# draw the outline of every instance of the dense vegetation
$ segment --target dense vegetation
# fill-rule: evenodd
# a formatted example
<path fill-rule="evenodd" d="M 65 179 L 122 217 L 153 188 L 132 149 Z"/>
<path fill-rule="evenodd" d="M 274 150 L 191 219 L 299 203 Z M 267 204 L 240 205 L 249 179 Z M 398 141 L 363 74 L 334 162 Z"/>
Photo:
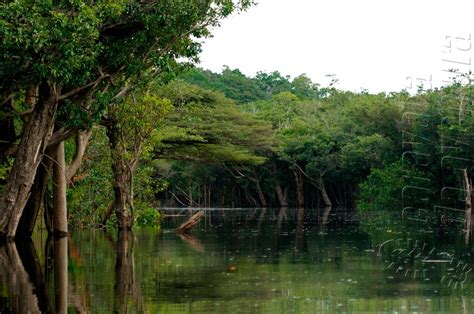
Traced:
<path fill-rule="evenodd" d="M 115 2 L 101 1 L 90 4 L 69 1 L 45 2 L 23 0 L 2 3 L 1 18 L 2 54 L 0 58 L 0 114 L 0 233 L 3 238 L 31 235 L 41 208 L 47 228 L 60 234 L 67 232 L 67 224 L 77 226 L 116 224 L 119 229 L 130 229 L 136 220 L 143 225 L 156 225 L 158 206 L 287 207 L 359 206 L 361 210 L 385 207 L 423 209 L 434 202 L 445 208 L 464 208 L 466 201 L 465 189 L 470 186 L 473 115 L 472 111 L 473 89 L 469 78 L 439 90 L 421 91 L 415 96 L 406 92 L 373 94 L 340 91 L 335 78 L 329 86 L 319 86 L 303 74 L 292 79 L 277 72 L 261 72 L 249 78 L 238 70 L 225 67 L 220 74 L 194 67 L 200 50 L 198 39 L 210 35 L 209 29 L 234 11 L 245 10 L 252 1 L 207 1 Z"/>
<path fill-rule="evenodd" d="M 67 233 L 67 205 L 66 190 L 80 164 L 93 126 L 100 124 L 105 127 L 112 154 L 111 162 L 114 200 L 111 207 L 116 214 L 118 229 L 130 229 L 135 219 L 135 211 L 133 183 L 140 155 L 147 153 L 143 146 L 154 137 L 149 121 L 159 122 L 169 110 L 170 102 L 153 96 L 157 86 L 167 81 L 186 65 L 196 61 L 200 50 L 200 39 L 210 35 L 210 28 L 218 26 L 221 20 L 236 11 L 246 10 L 253 1 L 100 1 L 89 2 L 77 1 L 43 1 L 19 0 L 2 2 L 0 9 L 0 26 L 1 50 L 0 60 L 1 142 L 0 158 L 4 183 L 0 200 L 0 239 L 31 235 L 41 207 L 45 208 L 45 221 L 48 229 L 60 235 Z M 75 138 L 75 152 L 70 164 L 66 164 L 64 142 L 70 138 Z M 150 118 L 146 122 L 140 118 Z"/>
<path fill-rule="evenodd" d="M 405 92 L 375 95 L 340 91 L 333 85 L 322 87 L 312 82 L 303 75 L 292 80 L 278 73 L 261 73 L 250 79 L 239 71 L 226 68 L 220 74 L 196 68 L 184 73 L 177 79 L 156 91 L 156 95 L 170 101 L 173 108 L 159 124 L 145 154 L 141 159 L 136 177 L 136 195 L 139 217 L 160 206 L 255 207 L 303 206 L 310 207 L 336 206 L 357 207 L 361 210 L 388 208 L 401 211 L 405 207 L 429 209 L 434 204 L 463 209 L 465 197 L 463 190 L 463 169 L 470 171 L 469 163 L 464 162 L 455 166 L 446 163 L 446 139 L 450 139 L 456 158 L 468 158 L 472 141 L 469 137 L 471 110 L 472 87 L 458 83 L 440 90 L 422 91 L 413 96 Z M 79 220 L 71 221 L 81 223 L 84 216 L 94 223 L 101 223 L 112 193 L 90 193 L 97 188 L 92 182 L 103 181 L 106 186 L 111 173 L 102 156 L 108 154 L 108 146 L 103 130 L 96 128 L 85 163 L 78 176 L 82 178 L 70 192 L 72 204 L 82 204 Z M 446 187 L 459 188 L 453 195 L 454 190 L 439 192 Z M 414 190 L 401 191 L 407 186 L 415 186 Z M 463 99 L 463 105 L 459 106 L 459 99 Z"/>

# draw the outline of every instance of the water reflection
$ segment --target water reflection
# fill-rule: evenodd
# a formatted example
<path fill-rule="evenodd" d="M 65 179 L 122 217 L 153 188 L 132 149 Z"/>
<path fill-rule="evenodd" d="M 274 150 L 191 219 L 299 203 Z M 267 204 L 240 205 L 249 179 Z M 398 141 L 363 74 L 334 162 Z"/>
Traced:
<path fill-rule="evenodd" d="M 208 212 L 206 219 L 189 234 L 177 234 L 172 230 L 187 217 L 173 216 L 164 221 L 160 232 L 150 230 L 124 231 L 116 234 L 94 231 L 73 231 L 69 237 L 45 239 L 38 235 L 33 242 L 9 243 L 0 247 L 0 312 L 94 313 L 99 312 L 133 313 L 156 312 L 175 313 L 244 312 L 283 313 L 328 312 L 471 312 L 474 295 L 471 288 L 472 247 L 465 245 L 464 235 L 445 225 L 442 232 L 425 228 L 420 233 L 420 226 L 402 221 L 395 215 L 384 213 L 359 220 L 352 214 L 329 208 L 319 210 L 282 208 L 273 210 L 234 211 L 226 210 Z"/>
<path fill-rule="evenodd" d="M 116 244 L 115 282 L 114 288 L 116 297 L 114 307 L 114 313 L 127 313 L 132 312 L 143 313 L 143 303 L 140 286 L 137 282 L 135 274 L 135 259 L 134 254 L 135 242 L 135 238 L 132 231 L 122 230 L 124 231 L 119 231 Z"/>
<path fill-rule="evenodd" d="M 22 260 L 18 252 L 17 246 L 13 243 L 9 243 L 0 247 L 0 278 L 2 287 L 2 291 L 6 291 L 8 294 L 8 298 L 5 303 L 8 305 L 8 309 L 15 313 L 26 313 L 30 312 L 34 313 L 38 313 L 46 309 L 42 303 L 43 307 L 40 304 L 40 298 L 35 292 L 35 288 Z M 24 256 L 30 258 L 34 261 L 34 256 Z M 28 254 L 29 249 L 24 252 Z"/>
<path fill-rule="evenodd" d="M 54 266 L 54 280 L 55 302 L 55 307 L 56 313 L 67 313 L 68 305 L 68 238 L 66 237 L 53 238 L 53 246 L 54 258 L 53 262 Z"/>

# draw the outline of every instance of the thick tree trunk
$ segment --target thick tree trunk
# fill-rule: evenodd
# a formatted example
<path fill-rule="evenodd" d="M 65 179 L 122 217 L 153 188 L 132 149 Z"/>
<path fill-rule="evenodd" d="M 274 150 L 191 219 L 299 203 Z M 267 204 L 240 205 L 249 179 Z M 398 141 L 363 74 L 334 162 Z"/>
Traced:
<path fill-rule="evenodd" d="M 26 205 L 19 223 L 16 235 L 17 239 L 19 237 L 28 238 L 32 235 L 37 219 L 38 214 L 45 198 L 45 192 L 46 192 L 49 175 L 51 171 L 52 165 L 51 157 L 48 153 L 49 148 L 46 152 L 46 154 L 37 170 L 35 180 L 30 192 L 30 196 Z"/>
<path fill-rule="evenodd" d="M 120 146 L 117 126 L 113 122 L 107 126 L 107 134 L 111 146 L 112 156 L 112 168 L 114 180 L 113 186 L 114 196 L 114 209 L 117 219 L 117 225 L 119 230 L 129 230 L 133 227 L 134 219 L 133 194 L 133 168 L 129 166 L 125 159 L 125 152 Z"/>
<path fill-rule="evenodd" d="M 298 168 L 294 168 L 293 171 L 295 177 L 297 193 L 297 202 L 298 208 L 304 208 L 305 204 L 304 185 L 304 180 L 303 176 L 301 172 Z"/>
<path fill-rule="evenodd" d="M 30 196 L 24 210 L 18 226 L 16 237 L 31 237 L 34 229 L 41 206 L 44 203 L 48 180 L 52 167 L 52 160 L 55 159 L 54 153 L 57 146 L 47 148 L 43 159 L 37 170 L 35 180 L 30 192 Z M 92 133 L 91 131 L 85 131 L 83 132 L 78 132 L 76 136 L 76 149 L 75 154 L 71 163 L 66 169 L 66 174 L 67 178 L 66 183 L 68 185 L 80 166 L 89 140 Z M 48 231 L 53 232 L 53 215 L 47 219 L 51 222 L 47 223 Z M 63 184 L 60 198 L 65 198 L 65 190 Z M 56 166 L 58 165 L 56 159 L 55 161 Z M 47 205 L 44 210 L 48 210 Z M 49 216 L 50 212 L 45 216 Z"/>
<path fill-rule="evenodd" d="M 64 146 L 64 142 L 61 142 L 55 147 L 53 169 L 53 231 L 56 236 L 64 236 L 68 234 L 67 217 L 67 200 L 66 193 L 67 187 L 66 168 Z"/>
<path fill-rule="evenodd" d="M 29 195 L 36 173 L 38 167 L 43 157 L 44 152 L 52 133 L 54 118 L 58 103 L 58 97 L 59 91 L 53 86 L 42 85 L 40 89 L 40 97 L 23 130 L 22 138 L 19 145 L 14 164 L 12 168 L 2 196 L 0 199 L 0 240 L 12 239 L 16 234 L 17 227 L 28 199 Z"/>
<path fill-rule="evenodd" d="M 332 207 L 332 203 L 330 199 L 326 190 L 325 185 L 323 178 L 320 178 L 319 183 L 319 189 L 321 193 L 325 206 L 326 207 Z"/>
<path fill-rule="evenodd" d="M 280 205 L 280 207 L 288 207 L 288 201 L 287 192 L 287 188 L 283 189 L 280 184 L 277 184 L 275 188 L 278 198 Z"/>
<path fill-rule="evenodd" d="M 117 223 L 119 230 L 128 230 L 132 228 L 133 224 L 134 217 L 133 208 L 129 205 L 131 204 L 130 185 L 130 177 L 127 170 L 126 166 L 123 162 L 119 161 L 114 161 L 112 166 L 114 175 L 114 182 L 113 186 L 114 194 L 114 209 L 117 219 Z"/>

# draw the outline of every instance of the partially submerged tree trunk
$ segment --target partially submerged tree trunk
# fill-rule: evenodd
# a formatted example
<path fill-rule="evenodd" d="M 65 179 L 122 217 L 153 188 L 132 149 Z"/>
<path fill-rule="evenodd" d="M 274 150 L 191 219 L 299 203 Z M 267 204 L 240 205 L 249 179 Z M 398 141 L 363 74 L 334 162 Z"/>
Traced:
<path fill-rule="evenodd" d="M 254 171 L 253 173 L 254 177 L 249 177 L 250 180 L 255 183 L 255 188 L 257 192 L 261 206 L 265 208 L 268 205 L 264 194 L 260 184 L 260 179 L 256 172 Z"/>
<path fill-rule="evenodd" d="M 204 216 L 204 211 L 199 211 L 186 221 L 179 226 L 176 231 L 179 233 L 184 233 L 190 231 Z"/>
<path fill-rule="evenodd" d="M 113 181 L 114 201 L 113 206 L 117 219 L 117 225 L 119 230 L 129 230 L 133 227 L 134 219 L 133 190 L 133 180 L 134 166 L 129 164 L 125 159 L 126 157 L 126 153 L 120 142 L 118 126 L 113 121 L 107 125 L 107 134 L 110 143 L 112 155 L 112 167 L 114 182 Z"/>
<path fill-rule="evenodd" d="M 48 149 L 45 154 L 40 166 L 38 168 L 34 183 L 31 189 L 29 198 L 26 206 L 24 210 L 18 226 L 16 237 L 28 238 L 32 235 L 41 206 L 44 201 L 48 183 L 48 179 L 52 168 L 52 162 L 50 154 L 48 153 L 49 149 Z"/>
<path fill-rule="evenodd" d="M 297 193 L 297 207 L 300 208 L 304 208 L 305 204 L 304 185 L 304 180 L 303 175 L 299 169 L 300 168 L 294 167 L 293 172 L 295 177 Z"/>
<path fill-rule="evenodd" d="M 113 191 L 114 189 L 114 209 L 117 219 L 118 230 L 129 230 L 132 228 L 134 220 L 133 195 L 130 193 L 131 187 L 131 175 L 128 170 L 125 162 L 119 157 L 114 161 L 112 166 L 114 178 Z"/>
<path fill-rule="evenodd" d="M 262 189 L 260 183 L 258 179 L 256 182 L 256 188 L 259 198 L 260 202 L 262 206 L 262 207 L 266 208 L 267 206 L 268 205 Z"/>
<path fill-rule="evenodd" d="M 56 236 L 64 236 L 68 234 L 67 217 L 67 197 L 66 193 L 67 187 L 66 168 L 64 146 L 64 142 L 61 142 L 55 147 L 53 157 L 54 155 L 53 172 L 53 231 Z"/>
<path fill-rule="evenodd" d="M 55 167 L 59 165 L 55 155 L 59 145 L 55 145 L 47 148 L 41 163 L 38 167 L 34 183 L 31 189 L 29 197 L 18 226 L 16 237 L 31 237 L 36 223 L 38 214 L 43 204 L 45 212 L 45 222 L 49 232 L 53 232 L 53 211 L 49 204 L 45 204 L 47 186 L 49 177 L 51 172 L 54 159 L 54 167 L 61 173 L 66 174 L 66 180 L 61 180 L 61 188 L 55 190 L 62 195 L 56 195 L 56 199 L 64 199 L 66 191 L 64 184 L 69 185 L 73 177 L 81 165 L 83 156 L 87 147 L 92 131 L 77 132 L 75 140 L 76 147 L 74 156 L 71 164 L 65 167 Z M 52 185 L 58 187 L 56 182 Z M 68 228 L 61 228 L 66 230 Z"/>
<path fill-rule="evenodd" d="M 23 134 L 16 155 L 15 161 L 10 173 L 4 192 L 0 199 L 0 239 L 4 240 L 13 238 L 16 234 L 17 227 L 28 199 L 29 195 L 36 173 L 38 167 L 42 159 L 50 137 L 52 133 L 54 117 L 58 104 L 58 98 L 59 92 L 55 86 L 50 86 L 43 83 L 40 89 L 39 99 L 27 122 L 24 127 Z"/>
<path fill-rule="evenodd" d="M 278 198 L 280 205 L 280 207 L 288 207 L 288 199 L 287 195 L 288 189 L 286 188 L 283 189 L 280 184 L 277 184 L 275 188 Z"/>
<path fill-rule="evenodd" d="M 319 182 L 319 189 L 321 193 L 325 207 L 332 207 L 332 203 L 326 190 L 324 180 L 322 177 L 320 177 Z"/>

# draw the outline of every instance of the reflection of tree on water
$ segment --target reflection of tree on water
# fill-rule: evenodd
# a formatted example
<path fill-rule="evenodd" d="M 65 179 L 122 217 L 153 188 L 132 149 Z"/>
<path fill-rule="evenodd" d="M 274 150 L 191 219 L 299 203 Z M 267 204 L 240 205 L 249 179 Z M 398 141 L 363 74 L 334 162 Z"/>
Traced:
<path fill-rule="evenodd" d="M 114 307 L 114 313 L 129 313 L 135 302 L 135 312 L 142 313 L 144 312 L 140 286 L 137 282 L 135 276 L 134 248 L 135 244 L 135 238 L 133 232 L 124 230 L 118 232 L 116 247 L 116 255 L 117 253 L 115 269 L 116 277 L 114 288 L 116 297 Z"/>
<path fill-rule="evenodd" d="M 84 297 L 68 279 L 68 237 L 48 237 L 44 250 L 44 273 L 42 269 L 38 256 L 32 241 L 28 239 L 17 242 L 8 243 L 0 247 L 0 283 L 8 293 L 8 308 L 3 308 L 0 304 L 0 312 L 29 313 L 67 313 L 69 305 L 78 313 L 89 313 Z M 52 290 L 48 290 L 48 285 Z"/>
<path fill-rule="evenodd" d="M 31 239 L 27 239 L 16 243 L 17 248 L 25 269 L 29 276 L 29 278 L 32 283 L 34 287 L 35 294 L 37 295 L 39 308 L 42 312 L 52 312 L 51 301 L 48 295 L 45 281 L 37 253 Z"/>
<path fill-rule="evenodd" d="M 296 233 L 295 244 L 295 250 L 300 251 L 302 251 L 304 247 L 304 227 L 305 213 L 305 209 L 302 207 L 298 209 L 298 213 Z"/>
<path fill-rule="evenodd" d="M 177 233 L 177 234 L 181 240 L 187 244 L 190 248 L 199 253 L 201 253 L 205 252 L 205 249 L 201 242 L 195 237 L 189 234 L 185 233 Z"/>
<path fill-rule="evenodd" d="M 55 305 L 56 313 L 67 313 L 68 303 L 68 237 L 60 237 L 54 239 L 54 275 L 55 297 Z"/>
<path fill-rule="evenodd" d="M 329 216 L 331 212 L 332 208 L 331 206 L 327 206 L 324 210 L 323 214 L 320 219 L 320 234 L 322 234 L 326 233 L 327 229 L 327 225 Z"/>
<path fill-rule="evenodd" d="M 24 264 L 20 257 L 15 243 L 11 242 L 0 247 L 0 279 L 2 287 L 5 291 L 8 291 L 8 302 L 9 308 L 4 309 L 0 308 L 1 312 L 26 313 L 39 313 L 49 310 L 44 303 L 40 302 L 40 297 L 35 293 L 36 289 L 32 282 L 28 273 L 25 268 Z M 34 256 L 28 256 L 34 262 Z M 31 253 L 25 250 L 26 254 Z"/>

